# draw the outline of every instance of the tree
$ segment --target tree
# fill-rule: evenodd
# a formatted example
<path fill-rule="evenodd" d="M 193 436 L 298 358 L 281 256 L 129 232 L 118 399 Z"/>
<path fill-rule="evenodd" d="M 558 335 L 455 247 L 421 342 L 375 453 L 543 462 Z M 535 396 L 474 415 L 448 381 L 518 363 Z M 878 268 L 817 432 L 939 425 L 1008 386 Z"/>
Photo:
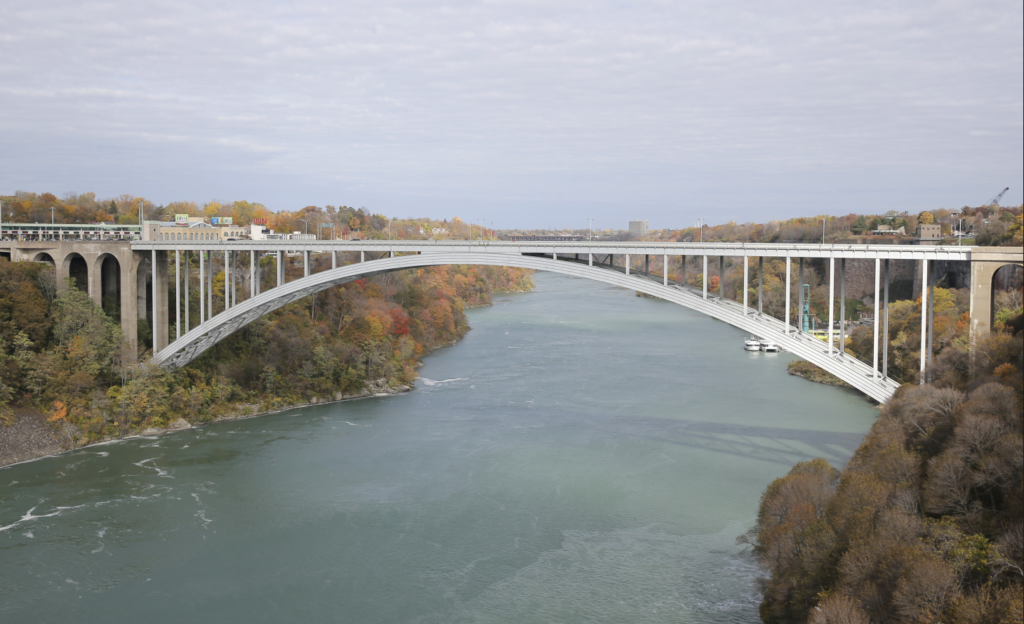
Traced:
<path fill-rule="evenodd" d="M 923 225 L 932 224 L 935 222 L 934 214 L 929 211 L 924 211 L 919 214 L 918 219 L 918 223 Z"/>

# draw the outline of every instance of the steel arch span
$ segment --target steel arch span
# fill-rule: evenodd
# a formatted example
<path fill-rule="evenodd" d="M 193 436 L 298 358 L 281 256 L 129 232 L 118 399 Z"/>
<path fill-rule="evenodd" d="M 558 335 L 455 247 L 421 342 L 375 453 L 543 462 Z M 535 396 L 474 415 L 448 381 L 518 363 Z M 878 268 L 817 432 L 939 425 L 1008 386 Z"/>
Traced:
<path fill-rule="evenodd" d="M 871 367 L 848 355 L 829 354 L 828 344 L 800 332 L 773 317 L 760 314 L 735 302 L 714 298 L 704 299 L 699 290 L 673 285 L 667 286 L 642 276 L 625 274 L 608 268 L 537 256 L 468 252 L 437 252 L 378 259 L 323 271 L 271 289 L 236 305 L 199 325 L 154 355 L 152 362 L 171 370 L 186 365 L 215 344 L 251 322 L 287 304 L 328 288 L 373 275 L 407 269 L 444 265 L 479 265 L 504 266 L 553 272 L 597 281 L 654 296 L 717 319 L 762 338 L 776 342 L 780 347 L 818 366 L 881 403 L 886 402 L 899 386 L 898 382 L 875 374 Z"/>

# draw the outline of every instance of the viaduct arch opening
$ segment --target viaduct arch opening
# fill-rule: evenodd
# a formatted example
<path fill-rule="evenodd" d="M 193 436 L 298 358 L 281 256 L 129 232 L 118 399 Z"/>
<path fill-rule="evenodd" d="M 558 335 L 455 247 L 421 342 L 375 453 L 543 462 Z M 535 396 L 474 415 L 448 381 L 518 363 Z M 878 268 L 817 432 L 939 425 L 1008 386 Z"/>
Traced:
<path fill-rule="evenodd" d="M 66 256 L 63 261 L 63 274 L 68 275 L 79 290 L 85 292 L 89 292 L 89 274 L 88 265 L 84 257 L 77 253 L 71 253 Z"/>

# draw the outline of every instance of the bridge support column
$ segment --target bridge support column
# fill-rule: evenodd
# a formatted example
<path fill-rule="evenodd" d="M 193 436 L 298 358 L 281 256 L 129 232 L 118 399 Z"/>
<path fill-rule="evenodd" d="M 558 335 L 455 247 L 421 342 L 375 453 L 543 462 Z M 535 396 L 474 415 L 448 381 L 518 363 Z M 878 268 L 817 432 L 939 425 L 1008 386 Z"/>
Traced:
<path fill-rule="evenodd" d="M 262 289 L 262 267 L 261 263 L 262 253 L 258 250 L 256 251 L 257 259 L 256 257 L 255 280 L 254 278 L 255 286 L 255 296 L 260 296 Z"/>
<path fill-rule="evenodd" d="M 745 253 L 743 256 L 743 295 L 742 299 L 743 307 L 743 315 L 745 318 L 748 314 L 748 276 L 749 258 Z"/>
<path fill-rule="evenodd" d="M 365 262 L 365 252 L 362 250 L 360 250 L 360 263 Z"/>
<path fill-rule="evenodd" d="M 919 384 L 925 384 L 926 353 L 927 341 L 927 309 L 929 297 L 927 288 L 929 267 L 930 261 L 926 260 L 921 260 L 922 270 L 921 310 L 921 336 Z"/>
<path fill-rule="evenodd" d="M 724 256 L 720 256 L 719 271 L 720 284 L 719 287 L 719 298 L 724 301 L 724 288 L 725 284 L 724 275 Z"/>
<path fill-rule="evenodd" d="M 256 260 L 255 262 L 256 254 L 256 250 L 250 250 L 250 272 L 249 270 L 250 291 L 249 298 L 253 298 L 256 294 L 255 290 L 256 286 Z"/>
<path fill-rule="evenodd" d="M 206 290 L 206 252 L 200 249 L 199 254 L 199 298 L 200 324 L 204 323 L 206 319 L 205 292 Z"/>
<path fill-rule="evenodd" d="M 707 255 L 703 255 L 703 271 L 702 275 L 703 279 L 702 290 L 702 298 L 707 301 L 708 295 L 708 259 Z"/>
<path fill-rule="evenodd" d="M 231 282 L 231 304 L 233 308 L 237 304 L 237 298 L 238 290 L 237 286 L 238 278 L 238 251 L 232 251 L 231 254 L 232 263 Z"/>
<path fill-rule="evenodd" d="M 758 275 L 758 315 L 763 314 L 763 274 L 764 260 L 763 256 L 759 256 Z"/>
<path fill-rule="evenodd" d="M 175 340 L 179 339 L 182 335 L 181 328 L 181 277 L 180 273 L 181 265 L 180 251 L 175 249 L 175 280 L 176 310 L 176 329 Z"/>
<path fill-rule="evenodd" d="M 121 325 L 124 338 L 131 346 L 134 358 L 138 352 L 138 299 L 133 285 L 137 284 L 137 273 L 139 264 L 136 260 L 136 254 L 129 252 L 117 257 L 120 268 L 120 283 Z"/>
<path fill-rule="evenodd" d="M 304 277 L 308 277 L 311 273 L 310 262 L 311 258 L 310 257 L 311 252 L 307 250 L 304 250 L 303 253 Z"/>
<path fill-rule="evenodd" d="M 883 323 L 882 352 L 882 379 L 887 378 L 887 358 L 889 342 L 888 340 L 889 334 L 888 328 L 889 320 L 889 294 L 890 272 L 889 260 L 885 259 L 884 285 L 883 304 L 884 308 L 883 315 L 884 316 Z M 876 317 L 875 321 L 877 324 L 878 320 Z"/>
<path fill-rule="evenodd" d="M 846 265 L 846 258 L 840 260 L 840 297 L 839 314 L 840 338 L 839 353 L 844 355 L 845 351 L 845 287 Z"/>
<path fill-rule="evenodd" d="M 336 269 L 337 267 L 337 251 L 332 251 L 331 254 L 332 265 L 332 269 Z"/>
<path fill-rule="evenodd" d="M 879 313 L 880 309 L 879 305 L 880 285 L 880 259 L 875 258 L 874 285 L 874 307 L 873 330 L 873 379 L 878 381 L 879 329 Z"/>
<path fill-rule="evenodd" d="M 646 276 L 650 276 L 650 268 L 649 266 L 650 262 L 650 258 L 649 254 L 645 254 L 644 272 Z"/>
<path fill-rule="evenodd" d="M 668 255 L 664 253 L 663 262 L 663 285 L 668 287 L 668 272 L 669 266 Z"/>
<path fill-rule="evenodd" d="M 185 250 L 184 253 L 184 264 L 185 268 L 184 275 L 184 299 L 185 303 L 184 318 L 185 333 L 191 330 L 189 317 L 190 309 L 190 296 L 189 292 L 190 284 L 190 256 L 189 251 Z"/>
<path fill-rule="evenodd" d="M 593 266 L 593 255 L 592 253 L 588 253 L 588 266 Z"/>
<path fill-rule="evenodd" d="M 625 254 L 625 274 L 628 275 L 630 274 L 630 254 Z"/>
<path fill-rule="evenodd" d="M 937 272 L 933 270 L 930 274 L 928 304 L 928 334 L 927 357 L 927 363 L 929 366 L 933 358 L 934 314 L 935 288 Z"/>
<path fill-rule="evenodd" d="M 686 270 L 687 256 L 683 255 L 681 258 L 681 285 L 685 287 L 686 285 L 687 287 Z"/>
<path fill-rule="evenodd" d="M 804 258 L 799 258 L 799 280 L 798 287 L 799 291 L 798 300 L 798 315 L 797 332 L 806 331 L 805 325 L 807 320 L 804 313 L 805 308 L 803 299 L 804 295 L 804 279 L 805 275 L 804 270 Z"/>
<path fill-rule="evenodd" d="M 828 303 L 829 307 L 828 324 L 828 354 L 831 358 L 833 354 L 834 308 L 835 280 L 835 257 L 829 257 L 829 292 Z"/>
<path fill-rule="evenodd" d="M 214 253 L 212 250 L 208 252 L 207 275 L 207 317 L 212 319 L 214 315 L 213 308 L 213 284 L 214 278 L 213 267 Z"/>
<path fill-rule="evenodd" d="M 786 274 L 785 297 L 785 333 L 788 337 L 790 333 L 791 319 L 790 312 L 791 290 L 791 259 L 787 254 L 786 259 Z"/>
<path fill-rule="evenodd" d="M 226 250 L 224 252 L 224 296 L 225 300 L 224 305 L 224 311 L 229 310 L 231 306 L 230 289 L 231 282 L 230 277 L 230 252 Z"/>
<path fill-rule="evenodd" d="M 169 324 L 168 319 L 169 313 L 168 290 L 168 263 L 167 252 L 163 251 L 151 250 L 152 272 L 151 276 L 152 300 L 152 316 L 153 352 L 155 353 L 169 344 Z"/>

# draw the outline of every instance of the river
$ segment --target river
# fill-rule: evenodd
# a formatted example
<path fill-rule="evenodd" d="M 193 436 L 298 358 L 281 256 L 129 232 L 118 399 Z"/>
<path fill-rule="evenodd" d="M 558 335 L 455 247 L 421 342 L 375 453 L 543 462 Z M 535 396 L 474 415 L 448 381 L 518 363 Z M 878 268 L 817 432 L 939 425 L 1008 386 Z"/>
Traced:
<path fill-rule="evenodd" d="M 539 273 L 533 293 L 496 296 L 494 306 L 467 311 L 473 329 L 459 344 L 427 356 L 413 393 L 318 406 L 150 438 L 96 446 L 0 470 L 0 622 L 150 622 L 555 623 L 757 623 L 756 566 L 734 541 L 753 524 L 761 491 L 798 461 L 820 456 L 841 467 L 875 419 L 877 411 L 858 393 L 815 384 L 786 374 L 791 355 L 743 352 L 740 330 L 662 301 L 584 280 Z"/>

